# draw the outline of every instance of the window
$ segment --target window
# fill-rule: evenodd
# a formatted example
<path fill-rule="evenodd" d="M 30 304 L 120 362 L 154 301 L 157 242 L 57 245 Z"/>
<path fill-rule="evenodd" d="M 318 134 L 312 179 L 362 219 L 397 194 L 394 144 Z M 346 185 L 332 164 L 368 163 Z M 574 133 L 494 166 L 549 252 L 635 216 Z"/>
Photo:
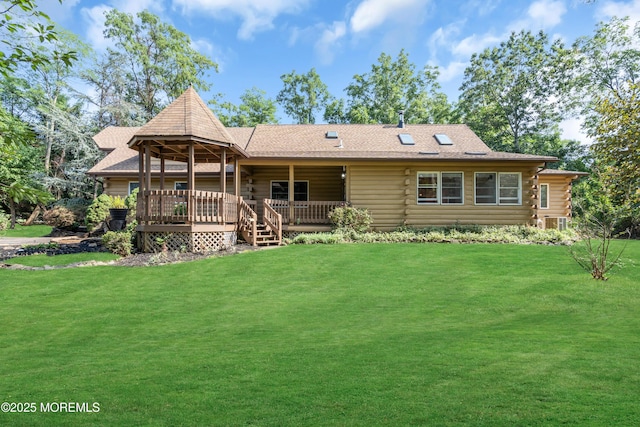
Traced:
<path fill-rule="evenodd" d="M 130 181 L 128 187 L 128 194 L 131 194 L 135 189 L 139 188 L 139 182 L 135 181 L 137 182 Z"/>
<path fill-rule="evenodd" d="M 177 190 L 187 190 L 188 188 L 188 183 L 186 182 L 175 182 L 174 185 L 174 189 Z"/>
<path fill-rule="evenodd" d="M 417 180 L 417 200 L 418 204 L 463 204 L 463 173 L 459 172 L 419 172 Z"/>
<path fill-rule="evenodd" d="M 521 173 L 502 172 L 500 173 L 492 172 L 475 173 L 475 204 L 482 204 L 516 205 L 521 204 Z"/>
<path fill-rule="evenodd" d="M 418 173 L 418 204 L 437 204 L 439 199 L 438 188 L 438 172 L 424 172 L 422 173 Z"/>
<path fill-rule="evenodd" d="M 496 204 L 496 173 L 475 173 L 475 204 Z"/>
<path fill-rule="evenodd" d="M 499 173 L 499 204 L 506 204 L 513 205 L 520 204 L 520 173 Z"/>
<path fill-rule="evenodd" d="M 540 187 L 540 208 L 543 209 L 548 209 L 549 207 L 549 184 L 541 184 Z"/>
<path fill-rule="evenodd" d="M 289 200 L 289 185 L 288 181 L 271 181 L 271 198 L 277 200 Z M 308 181 L 294 181 L 294 201 L 308 201 L 309 192 L 308 191 L 309 184 Z"/>

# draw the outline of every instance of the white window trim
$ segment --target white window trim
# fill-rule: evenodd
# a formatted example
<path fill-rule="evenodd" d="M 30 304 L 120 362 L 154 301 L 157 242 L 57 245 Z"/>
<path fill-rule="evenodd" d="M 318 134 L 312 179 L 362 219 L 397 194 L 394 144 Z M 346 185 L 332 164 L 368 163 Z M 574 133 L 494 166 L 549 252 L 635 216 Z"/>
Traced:
<path fill-rule="evenodd" d="M 474 192 L 474 205 L 485 206 L 522 206 L 522 172 L 507 172 L 485 171 L 481 172 L 474 172 L 474 178 L 473 182 Z M 495 188 L 496 202 L 492 203 L 477 203 L 477 191 L 476 178 L 478 174 L 495 174 Z M 500 188 L 499 184 L 500 180 L 500 175 L 508 175 L 518 175 L 518 199 L 517 203 L 512 203 L 500 202 Z"/>
<path fill-rule="evenodd" d="M 418 171 L 416 174 L 416 201 L 417 205 L 424 206 L 434 206 L 438 205 L 451 206 L 463 206 L 465 197 L 464 190 L 465 184 L 464 175 L 464 171 Z M 447 174 L 461 174 L 461 203 L 442 203 L 442 173 Z M 424 202 L 419 200 L 419 174 L 436 174 L 437 178 L 437 184 L 436 188 L 437 198 L 436 202 Z"/>
<path fill-rule="evenodd" d="M 139 182 L 137 181 L 129 181 L 128 184 L 128 193 L 130 196 L 131 192 L 131 184 L 138 184 L 138 187 L 136 188 L 139 188 Z"/>
<path fill-rule="evenodd" d="M 286 182 L 288 186 L 289 182 L 289 179 L 283 180 L 276 179 L 270 181 L 270 187 L 269 185 L 270 193 L 270 198 L 273 199 L 273 192 L 272 194 L 273 187 L 273 183 L 276 182 Z M 303 201 L 309 201 L 310 191 L 310 187 L 309 180 L 294 180 L 294 185 L 298 182 L 306 182 L 307 186 L 307 189 L 306 200 Z"/>
<path fill-rule="evenodd" d="M 549 199 L 550 199 L 549 195 L 550 187 L 548 183 L 544 183 L 546 184 L 540 184 L 540 202 L 539 207 L 540 209 L 544 209 L 546 210 L 550 208 L 549 205 Z M 542 198 L 542 187 L 544 186 L 547 188 L 546 193 L 546 207 L 543 207 L 542 204 L 543 199 Z"/>

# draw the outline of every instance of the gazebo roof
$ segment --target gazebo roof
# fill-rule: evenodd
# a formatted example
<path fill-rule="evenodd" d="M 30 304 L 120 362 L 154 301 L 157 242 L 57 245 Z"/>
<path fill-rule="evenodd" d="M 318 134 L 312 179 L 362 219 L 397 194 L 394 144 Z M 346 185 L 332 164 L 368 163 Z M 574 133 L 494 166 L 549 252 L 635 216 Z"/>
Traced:
<path fill-rule="evenodd" d="M 145 125 L 138 130 L 127 144 L 130 148 L 140 151 L 146 142 L 150 143 L 151 155 L 158 158 L 187 162 L 189 157 L 189 145 L 194 145 L 195 163 L 205 163 L 219 161 L 222 148 L 226 148 L 232 153 L 244 157 L 248 157 L 245 151 L 239 146 L 220 121 L 206 105 L 193 88 L 189 87 L 186 91 Z"/>

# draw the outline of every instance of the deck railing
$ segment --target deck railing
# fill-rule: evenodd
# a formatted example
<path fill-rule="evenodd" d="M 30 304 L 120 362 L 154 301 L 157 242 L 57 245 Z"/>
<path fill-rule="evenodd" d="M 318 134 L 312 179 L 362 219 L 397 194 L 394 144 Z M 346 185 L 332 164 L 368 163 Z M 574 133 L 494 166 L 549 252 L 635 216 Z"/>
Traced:
<path fill-rule="evenodd" d="M 240 198 L 238 202 L 238 231 L 240 231 L 246 242 L 255 247 L 256 245 L 258 222 L 258 215 L 244 199 Z"/>
<path fill-rule="evenodd" d="M 282 219 L 283 223 L 292 225 L 299 224 L 330 224 L 328 216 L 331 211 L 335 208 L 344 205 L 344 201 L 297 201 L 291 202 L 284 200 L 264 199 L 265 207 L 268 205 L 276 212 L 282 215 Z"/>
<path fill-rule="evenodd" d="M 229 223 L 236 223 L 238 218 L 238 198 L 231 194 L 197 190 L 147 190 L 138 195 L 138 202 L 137 211 L 138 221 L 142 223 L 216 223 L 220 224 Z"/>

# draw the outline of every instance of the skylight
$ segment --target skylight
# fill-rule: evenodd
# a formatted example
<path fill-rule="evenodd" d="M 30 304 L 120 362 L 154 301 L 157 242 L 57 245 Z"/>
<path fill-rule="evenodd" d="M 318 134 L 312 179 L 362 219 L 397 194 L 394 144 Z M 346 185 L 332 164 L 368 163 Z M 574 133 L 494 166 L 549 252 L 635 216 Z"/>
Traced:
<path fill-rule="evenodd" d="M 337 139 L 338 137 L 338 132 L 336 131 L 327 131 L 326 134 L 326 138 L 329 139 Z"/>
<path fill-rule="evenodd" d="M 409 134 L 399 134 L 399 137 L 402 145 L 415 145 L 415 143 L 411 135 Z"/>
<path fill-rule="evenodd" d="M 439 144 L 442 145 L 453 145 L 453 141 L 445 134 L 435 134 L 434 136 Z"/>

